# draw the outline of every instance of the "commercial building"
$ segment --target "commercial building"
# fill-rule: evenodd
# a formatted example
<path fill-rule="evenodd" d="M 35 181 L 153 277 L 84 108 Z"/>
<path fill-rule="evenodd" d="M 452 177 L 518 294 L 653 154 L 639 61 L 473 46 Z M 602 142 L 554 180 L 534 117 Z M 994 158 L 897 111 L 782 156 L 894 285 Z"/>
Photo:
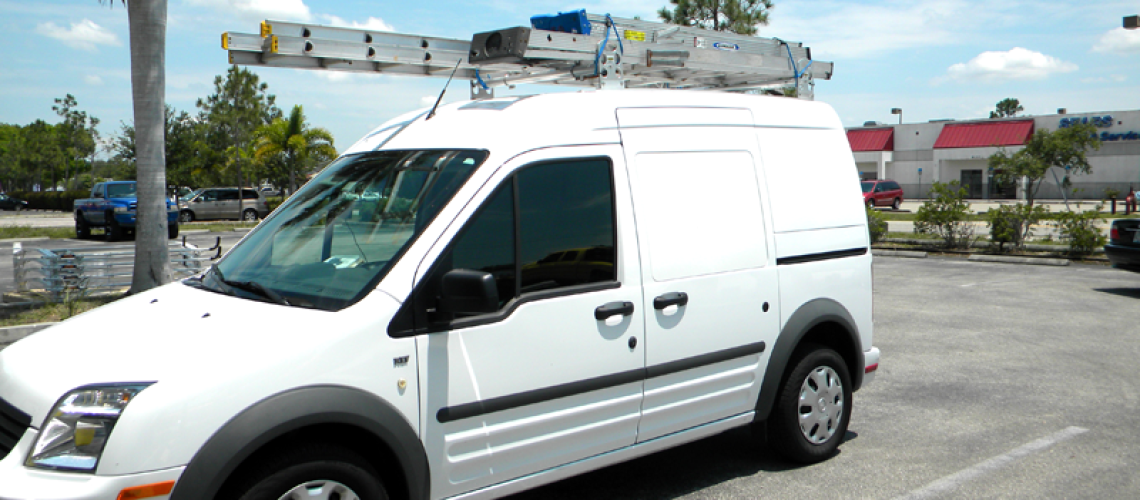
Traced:
<path fill-rule="evenodd" d="M 1011 153 L 1022 148 L 1034 131 L 1040 129 L 1055 130 L 1077 123 L 1093 123 L 1096 127 L 1102 144 L 1099 150 L 1091 150 L 1087 154 L 1092 174 L 1069 175 L 1070 184 L 1063 193 L 1071 199 L 1104 199 L 1106 189 L 1117 190 L 1120 200 L 1132 189 L 1140 190 L 1140 110 L 1112 112 L 1052 115 L 964 121 L 936 120 L 926 123 L 889 125 L 879 124 L 848 129 L 847 133 L 861 177 L 865 179 L 893 179 L 903 187 L 909 199 L 926 197 L 931 183 L 957 181 L 968 190 L 968 197 L 975 199 L 1009 199 L 1024 198 L 1024 187 L 1021 182 L 1002 185 L 994 182 L 993 172 L 988 166 L 988 157 L 1003 149 Z M 1041 199 L 1060 199 L 1066 173 L 1062 168 L 1052 168 L 1034 198 Z"/>

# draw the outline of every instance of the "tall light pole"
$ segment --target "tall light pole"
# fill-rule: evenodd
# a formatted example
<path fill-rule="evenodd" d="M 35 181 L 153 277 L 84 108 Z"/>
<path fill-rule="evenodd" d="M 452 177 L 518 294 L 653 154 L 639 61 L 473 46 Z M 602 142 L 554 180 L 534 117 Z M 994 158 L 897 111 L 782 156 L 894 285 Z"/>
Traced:
<path fill-rule="evenodd" d="M 1134 30 L 1140 28 L 1140 16 L 1135 15 L 1131 16 L 1127 16 L 1123 18 L 1123 29 Z M 1135 197 L 1137 197 L 1133 192 L 1133 199 L 1132 204 L 1136 203 Z M 1130 191 L 1132 191 L 1131 184 L 1130 186 Z M 1128 211 L 1126 208 L 1126 212 Z"/>
<path fill-rule="evenodd" d="M 899 123 L 901 126 L 902 120 L 902 109 L 900 108 L 892 108 L 891 110 L 891 114 L 895 114 L 899 115 Z"/>

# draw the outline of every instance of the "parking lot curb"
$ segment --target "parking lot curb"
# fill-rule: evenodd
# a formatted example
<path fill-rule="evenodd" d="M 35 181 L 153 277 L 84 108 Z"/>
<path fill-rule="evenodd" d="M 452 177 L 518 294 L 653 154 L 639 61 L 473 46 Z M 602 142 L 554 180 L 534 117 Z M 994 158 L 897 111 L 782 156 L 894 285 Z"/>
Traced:
<path fill-rule="evenodd" d="M 913 258 L 926 258 L 929 254 L 924 251 L 893 250 L 888 250 L 872 249 L 872 256 L 900 257 Z"/>
<path fill-rule="evenodd" d="M 46 237 L 29 237 L 27 238 L 12 238 L 0 239 L 0 244 L 6 243 L 27 242 L 50 240 L 52 238 Z"/>
<path fill-rule="evenodd" d="M 1059 266 L 1069 266 L 1071 262 L 1067 259 L 1026 257 L 991 255 L 971 255 L 967 260 L 972 261 L 1002 263 L 1036 265 Z"/>
<path fill-rule="evenodd" d="M 58 323 L 56 322 L 47 322 L 27 325 L 23 325 L 0 328 L 0 349 L 1 349 L 19 340 Z"/>

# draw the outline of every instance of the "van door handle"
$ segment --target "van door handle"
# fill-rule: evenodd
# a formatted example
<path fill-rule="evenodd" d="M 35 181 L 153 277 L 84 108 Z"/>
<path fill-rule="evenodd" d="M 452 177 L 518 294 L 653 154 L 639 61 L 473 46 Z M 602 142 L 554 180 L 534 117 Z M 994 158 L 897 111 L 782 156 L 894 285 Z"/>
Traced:
<path fill-rule="evenodd" d="M 616 302 L 611 302 L 598 307 L 594 310 L 594 315 L 597 320 L 602 321 L 614 315 L 621 315 L 625 316 L 632 315 L 634 311 L 634 305 L 632 302 L 624 301 L 618 301 Z"/>
<path fill-rule="evenodd" d="M 688 297 L 686 293 L 682 292 L 671 292 L 659 296 L 654 299 L 653 303 L 655 310 L 661 310 L 672 305 L 685 306 L 688 302 Z"/>

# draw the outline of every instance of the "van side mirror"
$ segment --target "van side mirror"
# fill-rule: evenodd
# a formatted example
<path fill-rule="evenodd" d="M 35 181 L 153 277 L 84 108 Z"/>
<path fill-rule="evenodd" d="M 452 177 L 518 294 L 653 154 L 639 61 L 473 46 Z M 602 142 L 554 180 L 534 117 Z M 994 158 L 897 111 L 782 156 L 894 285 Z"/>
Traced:
<path fill-rule="evenodd" d="M 443 274 L 441 286 L 440 312 L 456 314 L 474 314 L 496 312 L 499 308 L 499 299 L 495 279 L 493 275 L 487 272 L 464 269 L 454 269 Z"/>

